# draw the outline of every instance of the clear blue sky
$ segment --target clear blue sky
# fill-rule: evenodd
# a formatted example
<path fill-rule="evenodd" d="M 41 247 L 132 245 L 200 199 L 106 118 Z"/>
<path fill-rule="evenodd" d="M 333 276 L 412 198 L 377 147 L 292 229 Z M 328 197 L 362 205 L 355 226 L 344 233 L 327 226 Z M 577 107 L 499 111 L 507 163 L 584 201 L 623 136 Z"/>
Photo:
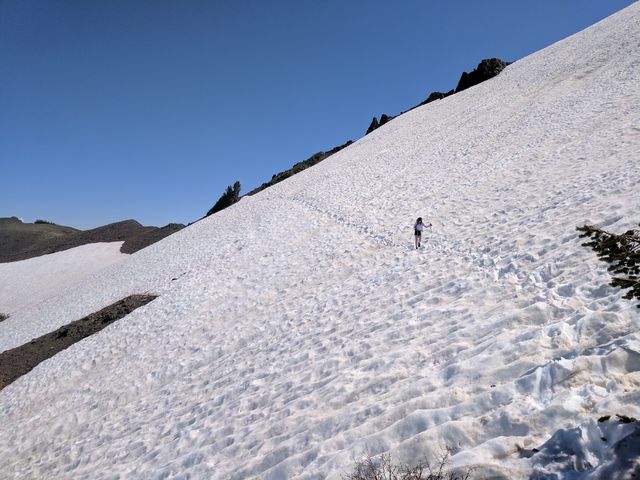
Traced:
<path fill-rule="evenodd" d="M 244 193 L 314 153 L 362 137 L 372 117 L 381 113 L 395 114 L 422 101 L 432 90 L 447 91 L 455 86 L 462 71 L 473 69 L 482 58 L 495 57 L 514 61 L 570 35 L 631 4 L 632 0 L 442 1 L 412 0 L 272 0 L 172 0 L 0 0 L 0 216 L 18 216 L 29 222 L 39 218 L 80 228 L 89 228 L 133 217 L 146 225 L 193 221 L 205 214 L 227 186 L 239 179 Z"/>

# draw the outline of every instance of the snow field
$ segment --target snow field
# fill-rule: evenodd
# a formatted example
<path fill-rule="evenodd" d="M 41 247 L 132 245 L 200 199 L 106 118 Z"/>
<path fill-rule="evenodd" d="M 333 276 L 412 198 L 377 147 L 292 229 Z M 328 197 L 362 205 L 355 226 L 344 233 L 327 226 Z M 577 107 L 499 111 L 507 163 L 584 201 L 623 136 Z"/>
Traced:
<path fill-rule="evenodd" d="M 21 261 L 8 263 L 0 263 L 0 312 L 13 315 L 23 308 L 37 304 L 50 297 L 59 295 L 61 291 L 65 290 L 103 268 L 118 263 L 127 257 L 119 251 L 123 242 L 112 242 L 110 243 L 94 243 L 55 253 Z"/>
<path fill-rule="evenodd" d="M 640 350 L 638 310 L 610 286 L 606 266 L 582 245 L 574 227 L 588 222 L 620 232 L 638 223 L 640 166 L 639 5 L 635 4 L 610 19 L 516 63 L 490 81 L 397 118 L 324 162 L 171 236 L 102 271 L 69 292 L 25 308 L 0 325 L 0 350 L 11 348 L 132 293 L 156 292 L 160 297 L 97 334 L 65 350 L 0 392 L 0 470 L 18 478 L 200 478 L 233 479 L 339 478 L 364 453 L 388 452 L 408 463 L 452 447 L 454 465 L 477 467 L 480 474 L 509 479 L 562 472 L 565 466 L 540 455 L 522 456 L 518 451 L 539 447 L 555 434 L 560 446 L 580 446 L 590 463 L 577 478 L 605 478 L 608 451 L 597 442 L 597 417 L 613 413 L 640 416 Z M 411 225 L 419 214 L 435 224 L 419 251 L 414 250 Z M 625 434 L 627 427 L 601 426 L 612 439 Z"/>

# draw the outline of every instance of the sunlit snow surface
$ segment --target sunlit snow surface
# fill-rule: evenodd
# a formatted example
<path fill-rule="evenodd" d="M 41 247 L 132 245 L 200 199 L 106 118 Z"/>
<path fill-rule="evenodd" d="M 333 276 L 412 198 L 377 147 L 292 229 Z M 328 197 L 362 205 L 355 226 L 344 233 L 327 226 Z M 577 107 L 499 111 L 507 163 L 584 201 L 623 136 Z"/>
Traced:
<path fill-rule="evenodd" d="M 71 249 L 16 262 L 0 263 L 0 312 L 10 315 L 14 315 L 23 308 L 35 305 L 52 296 L 56 296 L 105 267 L 118 263 L 128 256 L 119 251 L 123 242 L 109 242 L 107 243 L 95 243 L 79 246 Z"/>
<path fill-rule="evenodd" d="M 340 478 L 363 453 L 391 452 L 398 460 L 411 462 L 451 446 L 455 465 L 476 465 L 482 475 L 513 479 L 562 472 L 562 463 L 519 454 L 519 449 L 537 449 L 555 435 L 570 448 L 590 448 L 579 432 L 595 432 L 599 416 L 619 413 L 640 417 L 640 311 L 610 286 L 606 265 L 581 244 L 574 227 L 587 223 L 622 232 L 640 222 L 640 4 L 635 4 L 598 25 L 511 65 L 496 78 L 454 96 L 408 112 L 315 167 L 142 250 L 67 293 L 20 312 L 0 325 L 0 349 L 11 348 L 132 293 L 154 292 L 161 297 L 94 336 L 72 346 L 0 392 L 0 472 L 8 478 L 139 479 L 170 478 Z M 580 478 L 600 478 L 613 453 L 590 450 Z M 420 215 L 434 223 L 422 250 L 413 250 L 412 223 Z M 607 424 L 617 438 L 625 432 Z"/>

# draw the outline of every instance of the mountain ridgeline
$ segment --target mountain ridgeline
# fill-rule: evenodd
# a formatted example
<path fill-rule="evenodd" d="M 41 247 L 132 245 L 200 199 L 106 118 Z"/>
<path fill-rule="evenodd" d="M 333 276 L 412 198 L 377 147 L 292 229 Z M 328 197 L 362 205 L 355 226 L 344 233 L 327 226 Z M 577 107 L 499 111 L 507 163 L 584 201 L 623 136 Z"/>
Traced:
<path fill-rule="evenodd" d="M 265 183 L 245 195 L 253 195 L 297 173 L 318 163 L 341 150 L 352 144 L 352 140 L 349 141 L 326 152 L 322 151 L 314 154 L 306 160 L 294 164 L 293 167 L 287 170 L 273 175 L 270 181 Z"/>
<path fill-rule="evenodd" d="M 463 72 L 455 89 L 445 92 L 433 92 L 421 103 L 395 116 L 391 116 L 386 114 L 381 114 L 380 119 L 373 118 L 366 132 L 368 134 L 391 120 L 397 116 L 434 101 L 442 99 L 476 85 L 497 76 L 503 69 L 512 62 L 506 62 L 497 58 L 483 59 L 478 66 L 471 73 Z"/>
<path fill-rule="evenodd" d="M 0 218 L 0 263 L 18 261 L 66 250 L 90 243 L 124 241 L 120 252 L 130 254 L 148 246 L 183 228 L 182 224 L 169 224 L 161 228 L 152 226 L 144 226 L 134 220 L 126 220 L 84 231 L 37 219 L 33 224 L 23 222 L 16 217 Z"/>
<path fill-rule="evenodd" d="M 483 82 L 496 76 L 510 63 L 497 58 L 483 59 L 474 70 L 468 73 L 463 71 L 456 87 L 448 92 L 433 92 L 423 101 L 419 104 L 394 116 L 381 113 L 380 119 L 374 116 L 366 131 L 366 135 L 402 114 L 424 105 L 447 97 Z M 307 159 L 293 165 L 290 169 L 274 174 L 271 179 L 246 194 L 249 196 L 257 193 L 288 178 L 293 175 L 320 162 L 350 145 L 354 142 L 350 140 L 327 151 L 317 152 Z M 232 205 L 242 198 L 240 194 L 240 182 L 236 181 L 232 187 L 231 184 L 205 216 L 208 216 Z"/>
<path fill-rule="evenodd" d="M 185 225 L 172 223 L 160 228 L 144 226 L 133 220 L 127 220 L 84 231 L 42 220 L 37 220 L 32 224 L 22 222 L 16 217 L 0 218 L 0 263 L 17 261 L 66 250 L 89 243 L 124 241 L 120 252 L 131 254 L 183 228 Z M 431 102 L 442 99 L 485 81 L 499 74 L 509 63 L 496 58 L 481 60 L 477 67 L 469 73 L 463 72 L 455 89 L 445 92 L 432 92 L 424 101 L 406 111 L 409 111 Z M 253 195 L 306 169 L 315 165 L 352 144 L 352 139 L 327 151 L 320 151 L 284 171 L 274 174 L 271 179 L 246 194 Z M 242 198 L 240 182 L 236 181 L 233 185 L 228 186 L 216 203 L 207 212 L 206 217 L 236 203 Z M 374 117 L 366 131 L 365 136 L 405 112 L 394 116 L 382 114 L 379 119 Z"/>
<path fill-rule="evenodd" d="M 10 317 L 0 323 L 0 353 L 35 342 L 47 349 L 69 339 L 93 311 L 98 323 L 112 315 L 102 309 L 133 294 L 155 294 L 159 297 L 102 330 L 44 361 L 0 392 L 0 478 L 108 478 L 295 479 L 471 479 L 640 480 L 639 372 L 638 307 L 624 298 L 637 274 L 640 150 L 640 2 L 588 28 L 515 62 L 495 78 L 399 117 L 322 162 L 167 238 L 155 246 L 96 270 L 89 265 L 98 249 L 88 248 L 68 257 L 6 266 L 0 281 L 0 311 Z M 412 223 L 421 214 L 436 227 L 416 250 Z M 10 374 L 22 358 L 32 363 L 31 348 L 5 359 Z M 428 97 L 431 87 L 406 103 L 407 108 Z"/>

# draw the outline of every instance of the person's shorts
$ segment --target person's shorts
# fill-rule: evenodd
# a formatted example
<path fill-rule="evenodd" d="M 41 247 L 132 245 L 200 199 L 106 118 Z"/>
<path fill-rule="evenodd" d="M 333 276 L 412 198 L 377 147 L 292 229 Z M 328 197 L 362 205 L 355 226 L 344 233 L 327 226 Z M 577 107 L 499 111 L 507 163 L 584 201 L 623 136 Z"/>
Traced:
<path fill-rule="evenodd" d="M 421 236 L 421 231 L 419 230 L 415 230 L 415 236 Z"/>

